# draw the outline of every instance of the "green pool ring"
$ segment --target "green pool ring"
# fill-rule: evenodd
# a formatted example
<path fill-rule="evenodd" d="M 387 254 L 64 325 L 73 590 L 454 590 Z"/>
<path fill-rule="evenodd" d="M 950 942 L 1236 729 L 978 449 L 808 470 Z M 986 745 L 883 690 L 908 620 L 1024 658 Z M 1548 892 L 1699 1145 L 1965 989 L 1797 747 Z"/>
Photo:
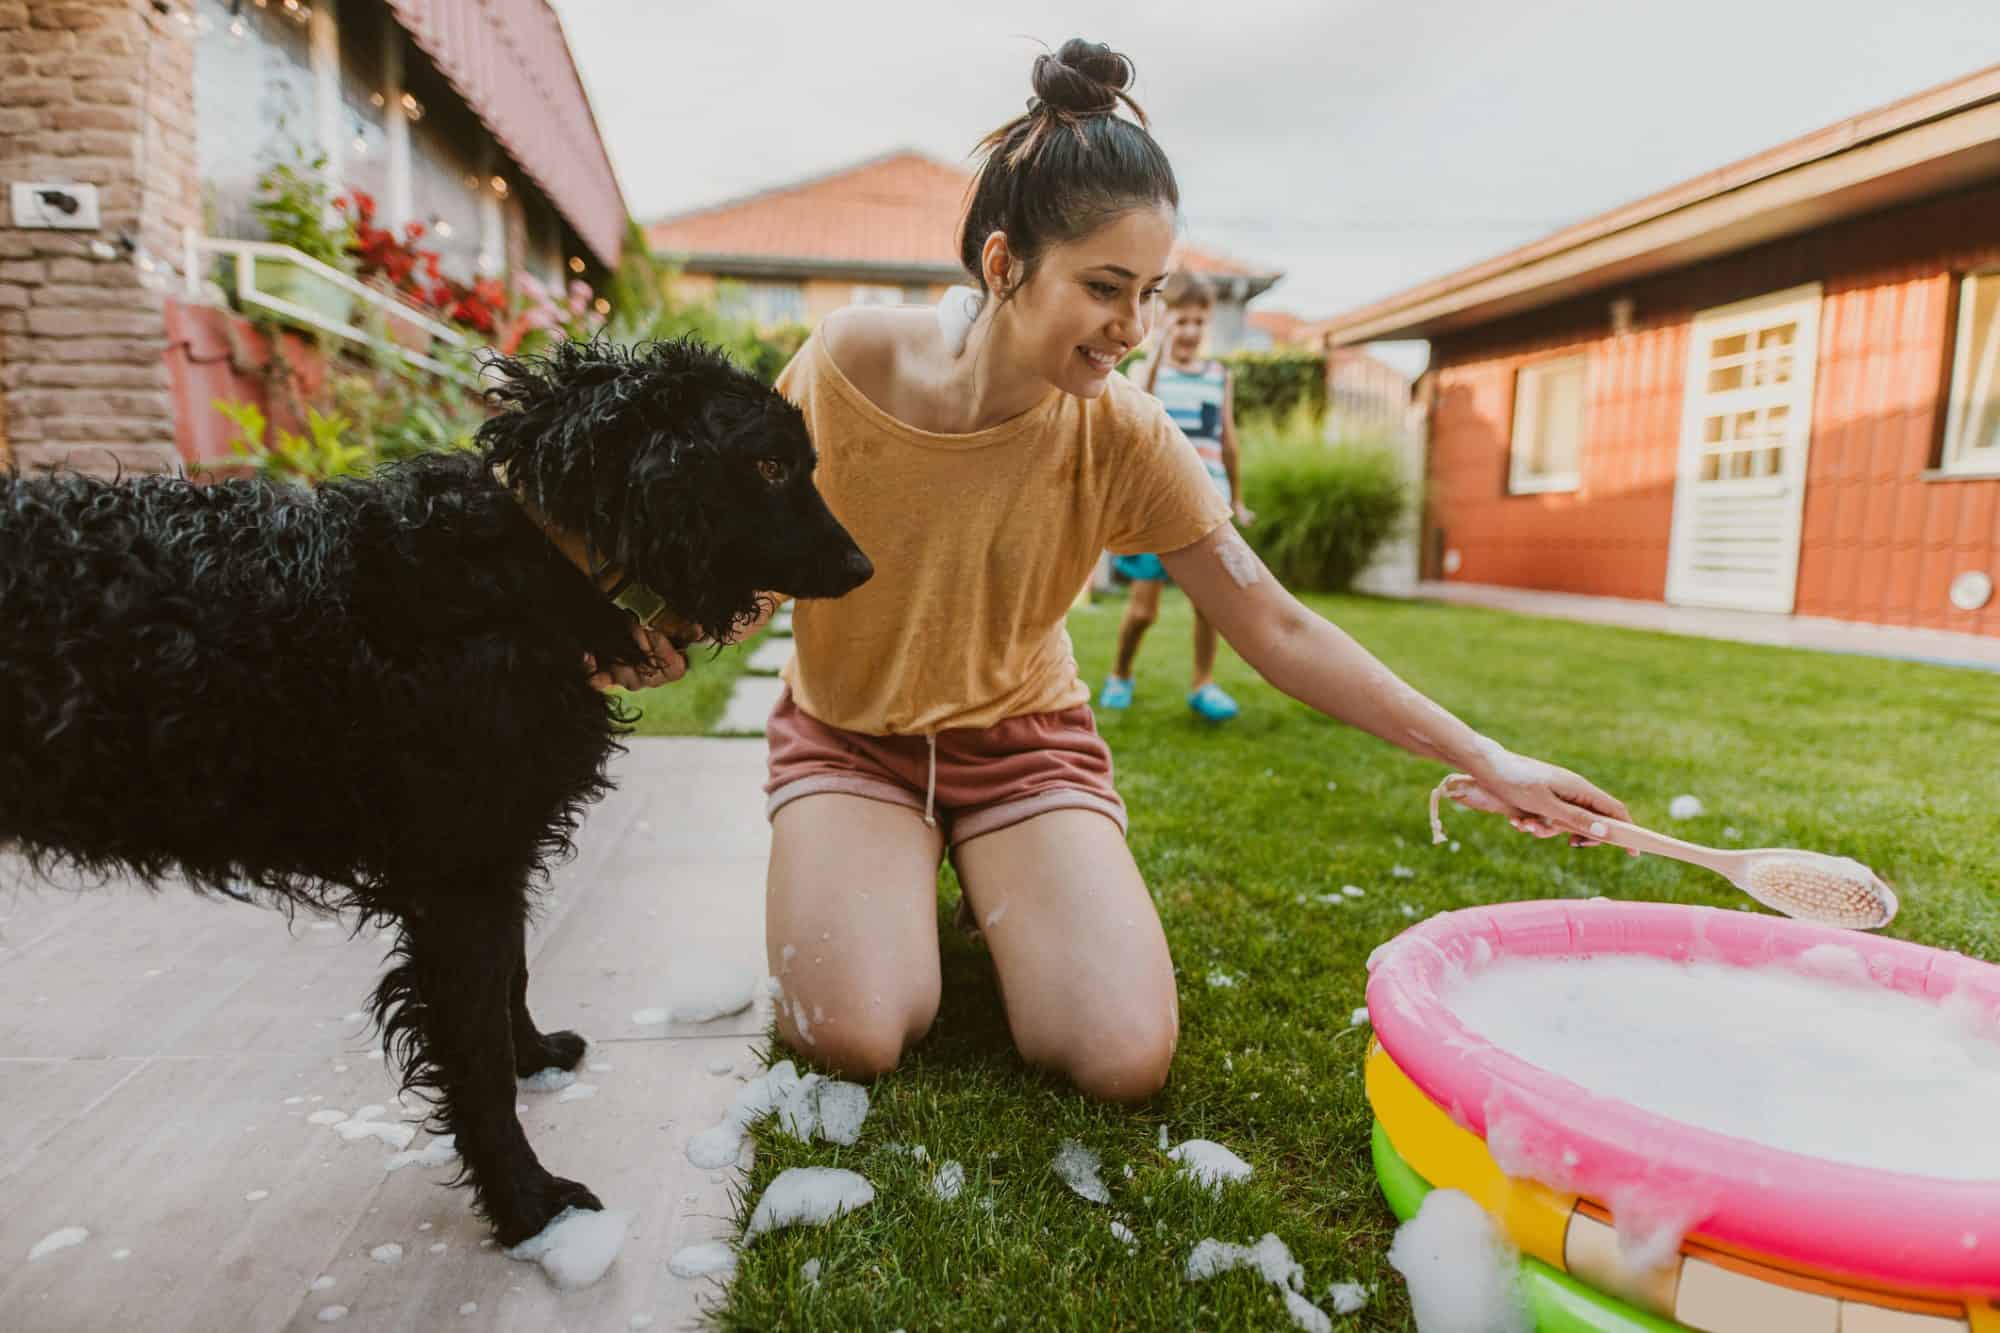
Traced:
<path fill-rule="evenodd" d="M 1520 1266 L 1521 1288 L 1537 1333 L 1686 1333 L 1686 1326 L 1639 1310 L 1614 1297 L 1594 1289 L 1536 1259 L 1523 1256 Z M 1372 1135 L 1373 1162 L 1384 1197 L 1400 1222 L 1413 1217 L 1433 1187 L 1414 1171 L 1396 1151 L 1379 1122 L 1374 1123 Z"/>

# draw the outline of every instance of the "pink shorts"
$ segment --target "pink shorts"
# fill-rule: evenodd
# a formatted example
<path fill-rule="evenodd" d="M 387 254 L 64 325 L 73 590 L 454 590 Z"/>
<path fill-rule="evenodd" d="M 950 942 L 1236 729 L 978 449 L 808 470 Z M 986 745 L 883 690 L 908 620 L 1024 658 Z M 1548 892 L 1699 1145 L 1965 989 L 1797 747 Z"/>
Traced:
<path fill-rule="evenodd" d="M 802 712 L 786 689 L 766 724 L 768 745 L 767 816 L 802 796 L 828 792 L 851 794 L 935 815 L 951 847 L 1055 809 L 1079 808 L 1094 811 L 1113 821 L 1123 834 L 1127 826 L 1126 807 L 1113 786 L 1112 760 L 1088 706 L 1007 719 L 989 728 L 944 729 L 933 737 L 867 735 L 830 726 Z"/>

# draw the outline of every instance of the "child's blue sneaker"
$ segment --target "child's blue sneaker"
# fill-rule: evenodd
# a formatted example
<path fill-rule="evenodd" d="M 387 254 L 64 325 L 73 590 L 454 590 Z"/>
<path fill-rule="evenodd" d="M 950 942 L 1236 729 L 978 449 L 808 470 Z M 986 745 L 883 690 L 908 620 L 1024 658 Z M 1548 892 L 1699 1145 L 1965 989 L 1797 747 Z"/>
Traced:
<path fill-rule="evenodd" d="M 1129 678 L 1112 677 L 1108 677 L 1101 691 L 1098 702 L 1099 708 L 1107 710 L 1123 710 L 1129 708 L 1133 699 L 1133 681 Z"/>
<path fill-rule="evenodd" d="M 1210 722 L 1228 721 L 1238 715 L 1239 708 L 1236 702 L 1218 686 L 1211 682 L 1191 693 L 1188 697 L 1189 706 L 1197 715 Z"/>

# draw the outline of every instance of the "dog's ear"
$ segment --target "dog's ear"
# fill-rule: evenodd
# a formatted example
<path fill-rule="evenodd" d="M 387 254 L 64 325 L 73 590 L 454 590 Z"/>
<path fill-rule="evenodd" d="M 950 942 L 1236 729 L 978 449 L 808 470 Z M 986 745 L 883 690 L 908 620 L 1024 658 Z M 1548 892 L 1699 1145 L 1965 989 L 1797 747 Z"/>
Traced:
<path fill-rule="evenodd" d="M 487 400 L 502 410 L 482 425 L 477 438 L 486 458 L 506 483 L 528 496 L 562 527 L 586 537 L 596 549 L 609 553 L 617 551 L 622 507 L 635 459 L 657 440 L 648 438 L 671 430 L 671 396 L 659 390 L 665 368 L 649 349 L 633 349 L 598 340 L 559 342 L 537 357 L 490 357 L 485 370 L 500 381 L 486 391 Z"/>

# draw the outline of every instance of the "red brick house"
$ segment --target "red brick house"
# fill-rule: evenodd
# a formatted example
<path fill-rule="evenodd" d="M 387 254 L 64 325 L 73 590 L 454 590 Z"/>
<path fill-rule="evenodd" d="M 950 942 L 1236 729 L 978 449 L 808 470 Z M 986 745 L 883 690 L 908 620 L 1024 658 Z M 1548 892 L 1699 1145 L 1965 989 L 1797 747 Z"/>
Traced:
<path fill-rule="evenodd" d="M 303 320 L 231 282 L 231 257 L 265 241 L 250 202 L 261 170 L 295 151 L 322 157 L 334 189 L 363 188 L 376 198 L 382 225 L 421 222 L 452 278 L 527 272 L 559 287 L 574 272 L 594 277 L 617 264 L 628 213 L 553 8 L 536 0 L 0 0 L 0 176 L 17 189 L 0 191 L 0 467 L 47 468 L 160 470 L 220 456 L 228 430 L 209 404 L 218 397 L 266 402 L 272 345 L 225 305 L 259 309 L 267 322 L 313 332 L 278 335 L 287 362 L 311 379 L 320 336 L 351 346 L 365 340 L 357 323 Z M 62 215 L 33 192 L 16 211 L 19 186 L 53 187 L 81 208 Z"/>
<path fill-rule="evenodd" d="M 1424 571 L 1430 578 L 2000 635 L 2000 301 L 2000 66 L 1852 118 L 1331 321 L 1336 345 L 1406 337 L 1431 340 Z"/>
<path fill-rule="evenodd" d="M 725 312 L 765 326 L 813 322 L 847 303 L 933 303 L 949 285 L 968 280 L 958 261 L 958 229 L 973 177 L 965 170 L 913 150 L 898 150 L 850 166 L 653 222 L 644 228 L 652 251 L 681 268 L 680 292 L 698 299 L 712 295 Z M 1282 277 L 1185 243 L 1177 250 L 1177 264 L 1215 279 L 1221 297 L 1211 339 L 1219 352 L 1234 349 L 1242 339 L 1246 305 Z"/>

